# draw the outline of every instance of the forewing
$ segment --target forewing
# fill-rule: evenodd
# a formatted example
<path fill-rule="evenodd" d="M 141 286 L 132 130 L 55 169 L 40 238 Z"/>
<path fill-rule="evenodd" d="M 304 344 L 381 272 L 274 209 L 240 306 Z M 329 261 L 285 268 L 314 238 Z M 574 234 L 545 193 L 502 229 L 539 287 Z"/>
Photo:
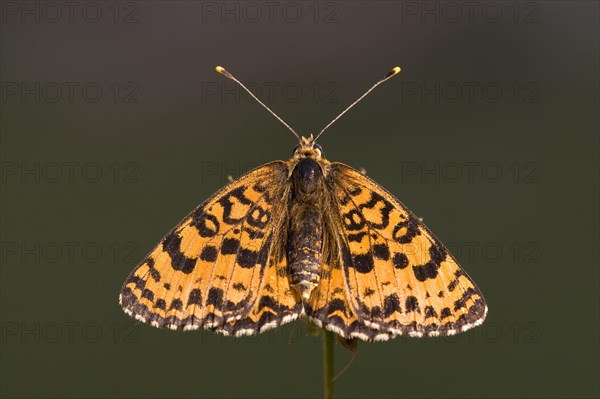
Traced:
<path fill-rule="evenodd" d="M 259 296 L 265 297 L 265 275 L 270 279 L 278 264 L 269 264 L 272 248 L 282 244 L 276 235 L 286 217 L 288 188 L 286 184 L 288 171 L 287 164 L 280 160 L 259 167 L 228 185 L 200 205 L 172 230 L 132 272 L 126 280 L 121 290 L 120 303 L 126 312 L 137 319 L 157 327 L 165 327 L 173 329 L 195 329 L 201 326 L 226 333 L 235 333 L 235 323 L 248 317 L 259 304 Z M 275 319 L 290 315 L 276 313 Z M 278 282 L 279 290 L 286 283 Z M 286 297 L 286 305 L 292 305 Z"/>
<path fill-rule="evenodd" d="M 338 210 L 330 213 L 337 218 L 338 242 L 346 293 L 350 307 L 361 323 L 379 331 L 383 334 L 421 336 L 449 335 L 466 330 L 482 323 L 486 315 L 487 307 L 481 292 L 448 251 L 415 215 L 386 190 L 361 173 L 341 163 L 332 163 L 327 180 L 330 191 L 334 193 L 331 199 L 332 207 Z"/>

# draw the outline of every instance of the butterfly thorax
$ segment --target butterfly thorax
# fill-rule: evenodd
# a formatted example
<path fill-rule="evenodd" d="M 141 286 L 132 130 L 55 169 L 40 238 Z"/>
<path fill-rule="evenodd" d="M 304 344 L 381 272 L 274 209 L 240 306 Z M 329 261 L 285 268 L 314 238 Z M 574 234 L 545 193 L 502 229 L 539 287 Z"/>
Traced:
<path fill-rule="evenodd" d="M 318 285 L 323 246 L 323 210 L 324 172 L 320 164 L 321 158 L 320 150 L 309 146 L 302 146 L 295 151 L 290 179 L 291 183 L 290 214 L 288 230 L 287 252 L 291 285 L 304 300 L 308 299 L 312 290 Z"/>

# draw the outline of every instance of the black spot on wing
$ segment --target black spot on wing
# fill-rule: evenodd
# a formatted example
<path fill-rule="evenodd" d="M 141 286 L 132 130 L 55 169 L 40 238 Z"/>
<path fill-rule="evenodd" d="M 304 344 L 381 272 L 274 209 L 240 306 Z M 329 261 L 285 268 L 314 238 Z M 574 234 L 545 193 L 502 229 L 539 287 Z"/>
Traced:
<path fill-rule="evenodd" d="M 215 216 L 205 213 L 202 209 L 198 209 L 192 213 L 192 221 L 190 225 L 196 228 L 198 232 L 201 237 L 211 237 L 215 236 L 218 232 L 220 228 L 219 222 Z"/>
<path fill-rule="evenodd" d="M 450 309 L 447 307 L 446 307 L 442 309 L 440 317 L 440 320 L 442 320 L 448 317 L 451 317 L 452 314 Z"/>
<path fill-rule="evenodd" d="M 187 306 L 194 304 L 201 304 L 201 290 L 199 289 L 193 289 L 192 291 L 191 289 L 188 299 Z"/>
<path fill-rule="evenodd" d="M 433 307 L 431 306 L 426 306 L 425 309 L 425 318 L 432 318 L 430 317 L 436 318 L 438 317 L 437 313 Z"/>
<path fill-rule="evenodd" d="M 259 253 L 255 251 L 243 248 L 241 248 L 238 253 L 236 260 L 239 265 L 244 268 L 250 268 L 256 265 Z"/>
<path fill-rule="evenodd" d="M 218 288 L 213 287 L 209 290 L 206 302 L 206 305 L 212 305 L 216 307 L 216 308 L 220 308 L 222 306 L 223 300 L 223 290 Z"/>
<path fill-rule="evenodd" d="M 395 293 L 394 293 L 384 298 L 384 317 L 388 317 L 394 313 L 395 312 L 401 312 L 400 301 L 397 294 Z"/>
<path fill-rule="evenodd" d="M 141 296 L 143 298 L 149 299 L 151 301 L 155 300 L 154 299 L 154 293 L 149 289 L 144 289 Z"/>
<path fill-rule="evenodd" d="M 409 261 L 408 260 L 407 256 L 403 253 L 395 253 L 392 262 L 395 268 L 399 269 L 403 269 L 407 267 Z"/>
<path fill-rule="evenodd" d="M 368 297 L 374 294 L 375 292 L 374 290 L 370 288 L 366 288 L 363 293 L 364 298 L 365 297 Z"/>
<path fill-rule="evenodd" d="M 360 255 L 353 256 L 353 260 L 352 265 L 357 272 L 362 273 L 368 273 L 372 271 L 374 267 L 373 257 L 369 254 L 358 254 Z"/>
<path fill-rule="evenodd" d="M 346 312 L 346 308 L 343 300 L 339 299 L 335 299 L 328 304 L 326 313 L 329 315 L 337 311 L 340 311 L 345 314 Z"/>
<path fill-rule="evenodd" d="M 177 299 L 173 299 L 169 308 L 169 310 L 175 309 L 181 311 L 183 306 L 182 302 L 181 300 L 176 298 Z"/>
<path fill-rule="evenodd" d="M 367 233 L 363 231 L 364 232 L 352 233 L 351 233 L 347 235 L 348 241 L 353 242 L 358 242 L 362 241 L 363 237 L 367 235 Z"/>
<path fill-rule="evenodd" d="M 406 299 L 405 303 L 406 313 L 411 312 L 416 312 L 420 313 L 420 310 L 418 301 L 416 297 L 412 296 L 408 296 Z"/>
<path fill-rule="evenodd" d="M 247 288 L 243 283 L 239 282 L 233 284 L 233 289 L 235 289 L 237 291 L 243 291 L 247 290 Z"/>
<path fill-rule="evenodd" d="M 375 244 L 373 247 L 373 252 L 374 254 L 378 259 L 387 260 L 389 259 L 390 255 L 389 247 L 385 244 Z"/>
<path fill-rule="evenodd" d="M 417 266 L 413 266 L 413 271 L 415 276 L 418 280 L 422 282 L 428 279 L 433 279 L 437 277 L 439 266 L 429 262 L 424 265 Z"/>
<path fill-rule="evenodd" d="M 240 245 L 240 241 L 238 239 L 232 238 L 225 238 L 222 243 L 221 248 L 221 254 L 225 255 L 232 254 L 236 254 Z"/>
<path fill-rule="evenodd" d="M 187 258 L 181 251 L 181 238 L 177 232 L 173 232 L 166 237 L 165 238 L 162 243 L 164 251 L 168 253 L 171 259 L 171 267 L 175 270 L 177 270 L 187 274 L 191 273 L 195 267 L 196 261 L 195 259 Z"/>
<path fill-rule="evenodd" d="M 428 279 L 433 279 L 437 277 L 439 268 L 441 263 L 446 259 L 446 252 L 439 246 L 433 243 L 429 250 L 430 260 L 423 265 L 413 266 L 413 271 L 415 276 L 418 280 L 422 282 Z"/>
<path fill-rule="evenodd" d="M 381 319 L 382 314 L 381 307 L 379 306 L 375 306 L 370 309 L 370 315 L 371 319 Z"/>
<path fill-rule="evenodd" d="M 200 259 L 204 261 L 211 262 L 212 262 L 216 261 L 218 252 L 217 251 L 216 247 L 210 245 L 206 245 L 203 249 L 200 255 Z"/>
<path fill-rule="evenodd" d="M 156 269 L 155 268 L 151 268 L 149 272 L 153 280 L 156 282 L 160 281 L 161 277 L 161 276 L 160 272 Z"/>
<path fill-rule="evenodd" d="M 166 303 L 164 299 L 158 299 L 153 307 L 156 308 L 164 310 L 166 309 Z"/>
<path fill-rule="evenodd" d="M 399 243 L 410 243 L 414 237 L 421 234 L 418 226 L 418 222 L 415 218 L 411 216 L 408 220 L 398 222 L 394 228 L 392 236 L 395 241 Z"/>

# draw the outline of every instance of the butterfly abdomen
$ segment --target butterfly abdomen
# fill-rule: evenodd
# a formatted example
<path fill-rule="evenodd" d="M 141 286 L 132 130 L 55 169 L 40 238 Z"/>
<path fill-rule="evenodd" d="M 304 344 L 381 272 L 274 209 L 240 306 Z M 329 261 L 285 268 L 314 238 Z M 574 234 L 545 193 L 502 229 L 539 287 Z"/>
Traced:
<path fill-rule="evenodd" d="M 309 297 L 310 293 L 318 284 L 322 250 L 322 226 L 319 214 L 316 209 L 306 208 L 296 210 L 298 212 L 292 220 L 288 238 L 288 257 L 291 286 L 298 290 L 299 294 L 306 299 Z"/>
<path fill-rule="evenodd" d="M 287 246 L 288 260 L 291 286 L 297 290 L 302 298 L 308 299 L 312 290 L 317 286 L 319 281 L 323 242 L 322 209 L 320 202 L 321 197 L 319 192 L 323 179 L 323 175 L 319 164 L 313 159 L 307 158 L 298 162 L 294 168 L 291 178 L 292 184 L 292 193 L 290 213 L 290 221 Z"/>

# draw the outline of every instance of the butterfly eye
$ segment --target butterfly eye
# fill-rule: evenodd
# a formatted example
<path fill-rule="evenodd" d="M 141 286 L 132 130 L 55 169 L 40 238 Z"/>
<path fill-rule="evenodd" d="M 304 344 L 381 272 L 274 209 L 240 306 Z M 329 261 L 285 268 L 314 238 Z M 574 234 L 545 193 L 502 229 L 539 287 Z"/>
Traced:
<path fill-rule="evenodd" d="M 318 150 L 319 151 L 321 155 L 323 155 L 323 151 L 322 147 L 318 144 L 315 144 L 314 148 Z"/>
<path fill-rule="evenodd" d="M 292 154 L 294 155 L 299 148 L 301 147 L 300 145 L 296 145 L 293 150 Z"/>

